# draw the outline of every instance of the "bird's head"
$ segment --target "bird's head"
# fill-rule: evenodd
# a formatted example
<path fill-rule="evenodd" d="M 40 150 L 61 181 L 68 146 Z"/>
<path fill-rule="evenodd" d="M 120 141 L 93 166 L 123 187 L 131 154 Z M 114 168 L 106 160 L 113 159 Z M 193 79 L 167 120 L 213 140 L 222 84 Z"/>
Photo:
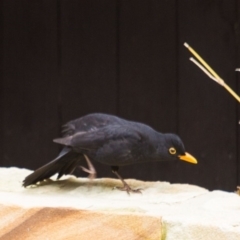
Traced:
<path fill-rule="evenodd" d="M 195 164 L 197 164 L 197 160 L 191 155 L 185 151 L 184 145 L 182 141 L 177 135 L 168 133 L 170 134 L 164 134 L 164 142 L 162 146 L 160 146 L 160 148 L 164 148 L 164 158 L 166 159 L 173 160 L 177 160 L 177 159 L 189 162 Z"/>

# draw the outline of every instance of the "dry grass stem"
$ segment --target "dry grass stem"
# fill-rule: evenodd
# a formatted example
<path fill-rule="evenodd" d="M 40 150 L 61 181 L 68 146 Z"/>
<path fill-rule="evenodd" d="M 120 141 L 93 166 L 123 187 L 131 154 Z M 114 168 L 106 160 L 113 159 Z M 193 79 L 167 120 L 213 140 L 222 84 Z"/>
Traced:
<path fill-rule="evenodd" d="M 201 69 L 209 78 L 215 81 L 221 85 L 223 85 L 224 81 L 223 83 L 223 80 L 219 81 L 219 79 L 214 78 L 202 65 L 193 58 L 191 56 L 190 61 L 191 61 Z"/>
<path fill-rule="evenodd" d="M 227 85 L 224 81 L 202 58 L 189 44 L 185 43 L 184 44 L 184 45 L 196 58 L 199 62 L 197 62 L 194 58 L 190 58 L 191 61 L 196 65 L 210 78 L 215 81 L 226 89 L 239 103 L 240 101 L 240 97 Z M 238 71 L 238 69 L 235 70 Z"/>

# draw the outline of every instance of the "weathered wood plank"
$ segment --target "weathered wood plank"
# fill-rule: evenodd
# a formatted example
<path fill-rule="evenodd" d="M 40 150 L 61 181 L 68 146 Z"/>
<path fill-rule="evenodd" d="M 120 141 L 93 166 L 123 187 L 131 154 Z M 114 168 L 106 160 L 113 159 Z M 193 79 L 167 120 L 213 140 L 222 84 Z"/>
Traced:
<path fill-rule="evenodd" d="M 61 99 L 62 105 L 62 123 L 79 117 L 89 113 L 95 112 L 116 113 L 117 94 L 116 71 L 116 1 L 109 0 L 99 1 L 92 1 L 86 0 L 82 1 L 75 0 L 71 1 L 61 1 L 61 45 L 62 49 L 61 70 L 62 77 L 61 82 L 62 95 Z M 95 163 L 98 172 L 98 176 L 102 176 L 111 175 L 109 168 L 100 164 Z"/>
<path fill-rule="evenodd" d="M 187 148 L 195 154 L 199 161 L 198 166 L 191 166 L 187 165 L 179 167 L 179 172 L 176 176 L 177 181 L 182 181 L 189 182 L 212 189 L 217 188 L 228 190 L 234 190 L 236 183 L 236 177 L 237 145 L 236 147 L 237 131 L 236 100 L 227 92 L 213 81 L 203 74 L 198 68 L 188 61 L 190 55 L 182 45 L 186 41 L 199 52 L 202 56 L 220 75 L 234 89 L 236 89 L 236 80 L 234 70 L 236 66 L 236 42 L 234 30 L 237 19 L 235 0 L 215 1 L 205 1 L 181 1 L 178 3 L 179 45 L 179 119 L 180 127 L 179 132 L 186 144 Z"/>
<path fill-rule="evenodd" d="M 3 123 L 3 90 L 2 92 L 3 86 L 3 48 L 4 50 L 3 43 L 3 38 L 4 34 L 3 25 L 3 1 L 0 1 L 0 107 L 1 111 L 0 116 L 0 136 L 4 136 L 3 135 L 3 128 L 4 130 Z M 3 146 L 4 141 L 3 137 L 1 137 L 0 140 L 0 158 L 2 159 L 4 155 Z M 0 163 L 1 165 L 1 161 Z"/>
<path fill-rule="evenodd" d="M 176 42 L 177 38 L 176 27 L 176 10 L 175 1 L 159 1 L 155 0 L 147 1 L 128 1 L 120 0 L 119 40 L 120 44 L 119 59 L 120 66 L 119 103 L 120 107 L 119 112 L 122 117 L 146 123 L 150 125 L 159 131 L 164 132 L 177 132 L 177 76 L 176 53 Z M 135 166 L 131 166 L 127 167 L 122 170 L 125 176 L 148 180 L 171 180 L 173 176 L 169 172 L 173 163 L 152 163 Z"/>
<path fill-rule="evenodd" d="M 3 146 L 4 155 L 0 160 L 2 165 L 35 168 L 48 161 L 54 156 L 58 147 L 51 143 L 51 139 L 58 134 L 57 99 L 57 87 L 58 83 L 57 76 L 57 51 L 56 47 L 57 37 L 57 22 L 56 1 L 26 1 L 3 1 L 4 34 L 3 43 L 3 65 L 2 101 L 3 108 L 1 110 L 3 121 L 1 128 L 3 128 Z"/>
<path fill-rule="evenodd" d="M 61 15 L 62 59 L 62 106 L 63 122 L 91 112 L 109 112 L 114 113 L 116 110 L 116 24 L 116 5 L 115 1 L 106 0 L 104 1 L 62 1 L 61 10 Z"/>
<path fill-rule="evenodd" d="M 236 0 L 236 10 L 238 18 L 238 22 L 235 23 L 235 29 L 234 27 L 235 32 L 236 40 L 237 59 L 236 68 L 240 68 L 240 27 L 239 23 L 240 15 L 240 0 Z M 237 129 L 238 129 L 236 142 L 237 146 L 237 185 L 240 186 L 240 147 L 239 149 L 240 141 L 240 103 L 238 103 L 237 111 Z M 239 81 L 240 83 L 240 72 L 236 72 L 237 78 L 237 90 L 238 96 L 240 93 L 240 86 Z"/>

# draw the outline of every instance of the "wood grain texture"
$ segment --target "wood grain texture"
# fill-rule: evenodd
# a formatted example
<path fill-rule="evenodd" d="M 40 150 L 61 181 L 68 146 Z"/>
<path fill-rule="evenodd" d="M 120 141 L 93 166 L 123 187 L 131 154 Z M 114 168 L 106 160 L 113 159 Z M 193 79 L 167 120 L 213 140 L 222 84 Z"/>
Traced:
<path fill-rule="evenodd" d="M 25 209 L 20 207 L 0 205 L 0 222 L 1 226 L 0 235 L 0 240 L 11 240 L 15 239 L 24 240 L 52 239 L 61 240 L 69 239 L 70 240 L 102 239 L 106 240 L 115 239 L 126 240 L 124 239 L 143 240 L 147 239 L 152 240 L 161 239 L 161 229 L 162 225 L 161 218 L 140 215 L 128 214 L 121 214 L 98 212 L 82 210 L 77 210 L 65 208 L 31 208 Z"/>

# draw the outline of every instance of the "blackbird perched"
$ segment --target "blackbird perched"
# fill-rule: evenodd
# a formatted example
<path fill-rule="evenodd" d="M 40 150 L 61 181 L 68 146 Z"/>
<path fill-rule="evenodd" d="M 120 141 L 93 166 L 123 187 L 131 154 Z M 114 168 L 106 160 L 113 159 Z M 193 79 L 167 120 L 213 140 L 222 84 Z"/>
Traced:
<path fill-rule="evenodd" d="M 192 156 L 186 152 L 182 141 L 177 135 L 169 133 L 163 134 L 142 123 L 128 121 L 112 115 L 97 113 L 93 113 L 69 122 L 63 126 L 63 137 L 52 140 L 55 142 L 64 146 L 62 150 L 54 160 L 47 164 L 39 168 L 25 178 L 23 182 L 24 187 L 28 186 L 49 178 L 58 172 L 58 179 L 65 174 L 71 174 L 84 158 L 87 162 L 89 169 L 80 166 L 84 172 L 88 172 L 91 179 L 95 177 L 96 172 L 90 160 L 93 160 L 111 166 L 113 173 L 122 181 L 123 185 L 120 189 L 128 192 L 140 192 L 140 189 L 131 189 L 129 185 L 122 179 L 118 172 L 118 167 L 141 162 L 182 160 L 197 164 L 197 160 Z"/>

